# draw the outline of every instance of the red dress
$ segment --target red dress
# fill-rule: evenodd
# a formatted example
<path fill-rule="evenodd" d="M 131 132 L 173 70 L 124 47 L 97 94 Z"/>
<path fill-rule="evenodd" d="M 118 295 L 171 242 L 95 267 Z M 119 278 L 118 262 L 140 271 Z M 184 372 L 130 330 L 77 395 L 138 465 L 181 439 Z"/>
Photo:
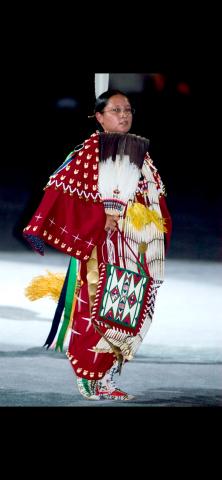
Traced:
<path fill-rule="evenodd" d="M 96 252 L 98 271 L 101 264 L 109 262 L 109 246 L 107 242 L 107 234 L 104 229 L 106 221 L 106 212 L 104 202 L 98 187 L 100 154 L 99 141 L 99 133 L 97 132 L 84 142 L 80 150 L 72 152 L 62 166 L 51 177 L 45 188 L 45 192 L 42 200 L 31 220 L 24 230 L 24 236 L 38 253 L 44 255 L 44 242 L 53 247 L 79 260 L 80 269 L 81 285 L 75 307 L 68 351 L 67 355 L 75 372 L 78 376 L 90 379 L 97 379 L 102 378 L 112 365 L 116 358 L 110 347 L 95 329 L 91 322 L 87 268 L 91 257 Z M 112 335 L 112 329 L 101 327 L 102 332 L 116 344 L 121 347 L 127 344 L 130 354 L 126 359 L 132 358 L 142 341 L 152 321 L 157 290 L 163 279 L 158 277 L 158 257 L 155 228 L 151 226 L 148 234 L 149 254 L 144 254 L 144 264 L 151 273 L 154 281 L 149 301 L 150 305 L 146 320 L 138 335 L 132 339 L 126 334 Z M 165 248 L 168 250 L 171 232 L 171 219 L 166 204 L 163 186 L 159 175 L 147 153 L 145 160 L 145 165 L 133 200 L 143 205 L 152 207 L 153 200 L 165 220 L 167 233 L 159 235 L 159 244 L 165 242 Z M 119 232 L 114 232 L 111 239 L 112 243 L 114 264 L 131 270 L 138 271 L 135 259 L 128 248 L 120 239 Z M 138 238 L 124 229 L 124 221 L 120 226 L 123 236 L 138 253 Z M 127 204 L 122 214 L 122 219 L 126 216 Z M 161 257 L 161 265 L 165 259 Z M 153 193 L 149 196 L 151 189 Z M 161 246 L 163 256 L 163 247 Z"/>

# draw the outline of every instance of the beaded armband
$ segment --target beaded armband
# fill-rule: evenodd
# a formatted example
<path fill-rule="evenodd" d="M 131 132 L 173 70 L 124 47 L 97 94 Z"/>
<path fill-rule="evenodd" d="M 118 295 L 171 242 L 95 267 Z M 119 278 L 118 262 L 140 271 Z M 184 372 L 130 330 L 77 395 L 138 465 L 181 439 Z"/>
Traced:
<path fill-rule="evenodd" d="M 103 199 L 104 209 L 105 209 L 105 213 L 109 215 L 121 215 L 123 212 L 125 208 L 126 204 L 122 201 L 118 199 L 112 198 L 108 199 Z"/>

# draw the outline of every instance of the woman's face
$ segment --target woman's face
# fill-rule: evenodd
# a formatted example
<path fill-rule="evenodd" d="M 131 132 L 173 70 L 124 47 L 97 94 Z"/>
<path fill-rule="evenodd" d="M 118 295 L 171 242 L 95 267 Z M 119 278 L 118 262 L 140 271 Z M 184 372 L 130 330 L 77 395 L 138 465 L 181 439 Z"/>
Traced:
<path fill-rule="evenodd" d="M 95 116 L 97 120 L 101 125 L 104 131 L 116 133 L 114 132 L 126 133 L 130 130 L 132 123 L 132 117 L 131 106 L 129 102 L 128 98 L 120 94 L 116 94 L 109 99 L 106 106 L 104 108 L 103 112 L 96 112 Z"/>

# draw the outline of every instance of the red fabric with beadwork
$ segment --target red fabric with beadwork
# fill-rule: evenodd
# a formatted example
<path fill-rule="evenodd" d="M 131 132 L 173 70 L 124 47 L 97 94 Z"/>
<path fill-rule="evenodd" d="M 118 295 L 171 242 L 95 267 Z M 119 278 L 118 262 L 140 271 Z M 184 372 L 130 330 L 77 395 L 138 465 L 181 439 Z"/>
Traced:
<path fill-rule="evenodd" d="M 104 241 L 105 235 L 104 229 L 106 217 L 103 205 L 97 189 L 99 152 L 98 145 L 98 134 L 93 134 L 90 138 L 84 142 L 83 149 L 72 156 L 70 162 L 57 173 L 51 176 L 49 181 L 46 187 L 44 196 L 39 206 L 28 225 L 24 230 L 24 236 L 40 254 L 44 254 L 44 242 L 61 251 L 78 259 L 86 261 L 88 260 L 94 247 Z"/>
<path fill-rule="evenodd" d="M 83 377 L 89 379 L 101 379 L 111 367 L 116 359 L 113 353 L 98 353 L 92 348 L 98 343 L 101 338 L 100 334 L 96 332 L 91 322 L 89 307 L 88 287 L 86 282 L 81 288 L 79 293 L 74 315 L 70 339 L 68 353 L 72 367 L 77 376 Z M 101 326 L 101 330 L 104 334 L 107 329 Z"/>
<path fill-rule="evenodd" d="M 93 348 L 99 341 L 101 337 L 95 330 L 90 321 L 88 290 L 86 275 L 86 263 L 90 256 L 95 245 L 97 246 L 98 264 L 108 261 L 107 251 L 103 246 L 106 239 L 106 233 L 104 229 L 106 220 L 106 216 L 104 208 L 98 189 L 99 137 L 98 133 L 93 133 L 89 139 L 84 142 L 82 149 L 70 155 L 70 159 L 54 174 L 50 178 L 45 190 L 43 198 L 37 210 L 24 230 L 24 236 L 40 254 L 44 254 L 44 242 L 60 251 L 81 260 L 81 278 L 83 283 L 75 309 L 69 346 L 68 352 L 72 367 L 77 375 L 90 379 L 100 379 L 112 365 L 115 359 L 113 353 L 97 353 Z M 171 221 L 164 197 L 160 196 L 160 205 L 163 216 L 167 221 L 167 247 L 168 249 L 171 230 Z M 115 249 L 116 265 L 119 265 L 117 231 L 112 238 Z M 144 203 L 142 194 L 138 193 L 136 197 L 140 203 Z M 106 328 L 101 325 L 101 329 L 105 334 Z M 123 255 L 124 262 L 124 245 L 122 245 Z"/>

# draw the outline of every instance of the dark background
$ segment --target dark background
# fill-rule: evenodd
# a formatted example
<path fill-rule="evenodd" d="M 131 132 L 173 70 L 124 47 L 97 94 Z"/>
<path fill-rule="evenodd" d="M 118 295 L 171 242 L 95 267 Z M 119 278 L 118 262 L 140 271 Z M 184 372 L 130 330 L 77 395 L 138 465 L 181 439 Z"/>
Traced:
<path fill-rule="evenodd" d="M 123 77 L 121 87 L 128 95 L 136 111 L 131 132 L 150 138 L 150 154 L 159 171 L 167 191 L 167 203 L 173 219 L 173 234 L 169 257 L 174 258 L 182 258 L 216 260 L 222 260 L 221 235 L 221 207 L 222 191 L 217 173 L 216 160 L 209 141 L 211 126 L 208 109 L 213 93 L 210 74 L 185 71 L 158 72 L 154 75 L 143 74 L 143 87 L 138 91 L 135 85 L 124 87 L 124 75 L 116 73 L 110 75 L 110 87 L 116 87 L 115 78 Z M 43 188 L 47 182 L 50 174 L 60 165 L 71 150 L 91 134 L 95 129 L 94 120 L 90 120 L 86 117 L 92 113 L 94 104 L 94 72 L 86 72 L 62 59 L 36 58 L 34 62 L 26 56 L 25 64 L 18 60 L 12 75 L 16 75 L 16 81 L 11 77 L 9 92 L 5 97 L 7 114 L 5 118 L 6 132 L 3 144 L 4 155 L 2 159 L 0 184 L 1 190 L 0 198 L 1 230 L 0 247 L 1 251 L 19 250 L 23 252 L 31 249 L 22 237 L 22 231 L 35 211 L 43 195 Z"/>

